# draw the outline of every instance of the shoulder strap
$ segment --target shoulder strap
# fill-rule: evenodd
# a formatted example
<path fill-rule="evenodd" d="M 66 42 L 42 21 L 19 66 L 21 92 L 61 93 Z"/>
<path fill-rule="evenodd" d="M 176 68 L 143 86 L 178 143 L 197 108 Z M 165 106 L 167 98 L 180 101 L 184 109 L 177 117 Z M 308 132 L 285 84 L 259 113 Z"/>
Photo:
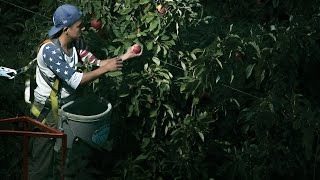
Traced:
<path fill-rule="evenodd" d="M 41 43 L 39 45 L 37 49 L 37 53 L 39 51 L 42 46 L 43 45 L 50 42 L 54 42 L 53 41 L 52 39 L 47 39 L 45 40 Z"/>
<path fill-rule="evenodd" d="M 58 88 L 53 86 L 50 82 L 48 77 L 45 75 L 43 73 L 40 69 L 39 71 L 41 75 L 41 76 L 51 88 L 56 94 L 59 94 L 59 89 Z"/>
<path fill-rule="evenodd" d="M 51 110 L 53 114 L 55 124 L 59 123 L 58 122 L 58 101 L 58 96 L 56 92 L 57 91 L 52 90 L 50 94 L 50 97 L 48 97 L 42 109 L 40 110 L 33 104 L 31 107 L 31 112 L 36 118 L 36 119 L 44 124 L 46 123 L 46 117 L 50 111 Z M 53 89 L 58 89 L 59 84 L 59 80 L 57 78 L 53 86 Z"/>
<path fill-rule="evenodd" d="M 60 79 L 58 78 L 56 78 L 53 85 L 50 82 L 49 78 L 39 69 L 40 74 L 41 76 L 51 88 L 51 92 L 50 95 L 45 102 L 45 104 L 41 111 L 38 109 L 33 105 L 31 109 L 32 114 L 36 116 L 38 121 L 40 121 L 45 124 L 46 120 L 45 118 L 50 111 L 51 110 L 53 114 L 55 123 L 57 124 L 58 120 L 58 97 L 60 93 Z M 50 40 L 52 39 L 47 39 L 40 44 L 38 50 L 40 50 L 41 46 L 46 43 L 51 42 L 52 42 L 60 48 L 62 47 L 57 39 Z"/>

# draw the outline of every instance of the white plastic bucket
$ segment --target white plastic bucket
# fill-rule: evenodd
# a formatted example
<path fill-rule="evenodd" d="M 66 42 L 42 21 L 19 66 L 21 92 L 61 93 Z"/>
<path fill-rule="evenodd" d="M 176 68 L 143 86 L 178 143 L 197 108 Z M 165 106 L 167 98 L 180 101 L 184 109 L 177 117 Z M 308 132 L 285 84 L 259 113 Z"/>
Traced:
<path fill-rule="evenodd" d="M 90 96 L 83 99 L 78 99 L 65 104 L 59 110 L 59 119 L 58 128 L 66 134 L 67 134 L 67 147 L 72 149 L 72 144 L 79 138 L 85 142 L 93 146 L 100 148 L 104 148 L 107 142 L 108 137 L 110 130 L 111 113 L 112 105 L 106 100 L 102 98 L 94 97 Z"/>

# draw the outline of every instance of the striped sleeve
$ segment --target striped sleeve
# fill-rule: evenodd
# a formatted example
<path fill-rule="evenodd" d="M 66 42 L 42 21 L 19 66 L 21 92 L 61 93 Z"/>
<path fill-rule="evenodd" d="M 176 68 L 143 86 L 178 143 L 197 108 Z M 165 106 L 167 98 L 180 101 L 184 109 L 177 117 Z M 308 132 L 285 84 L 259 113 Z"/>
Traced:
<path fill-rule="evenodd" d="M 88 46 L 85 43 L 83 39 L 80 39 L 75 42 L 75 46 L 81 59 L 81 60 L 83 63 L 89 65 L 87 64 L 92 64 L 96 63 L 98 59 L 88 50 Z"/>

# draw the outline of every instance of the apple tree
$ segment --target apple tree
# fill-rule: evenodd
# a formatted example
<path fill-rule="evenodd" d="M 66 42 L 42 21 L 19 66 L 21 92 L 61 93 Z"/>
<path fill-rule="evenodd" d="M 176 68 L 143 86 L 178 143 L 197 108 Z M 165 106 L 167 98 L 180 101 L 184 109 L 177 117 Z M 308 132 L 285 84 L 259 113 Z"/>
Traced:
<path fill-rule="evenodd" d="M 90 27 L 87 36 L 91 47 L 97 50 L 97 55 L 113 57 L 124 53 L 126 49 L 134 44 L 141 45 L 144 54 L 137 59 L 126 62 L 122 72 L 107 73 L 105 78 L 101 78 L 92 84 L 92 90 L 97 94 L 110 100 L 114 106 L 113 111 L 113 148 L 115 152 L 126 151 L 125 158 L 121 156 L 117 171 L 121 176 L 146 178 L 159 177 L 175 177 L 190 178 L 205 177 L 206 173 L 201 172 L 193 173 L 195 168 L 205 170 L 200 163 L 204 158 L 201 145 L 204 141 L 205 126 L 201 126 L 201 121 L 207 121 L 207 112 L 195 112 L 193 98 L 181 92 L 185 83 L 178 78 L 184 78 L 188 65 L 183 62 L 191 62 L 202 50 L 183 47 L 181 43 L 181 34 L 185 33 L 190 27 L 194 27 L 201 23 L 205 23 L 211 18 L 203 16 L 203 8 L 198 0 L 105 0 L 97 1 L 81 0 L 68 2 L 77 4 L 83 12 L 88 22 L 92 19 L 102 21 L 102 28 L 100 29 Z M 199 145 L 199 150 L 192 150 Z M 198 161 L 193 161 L 194 157 Z"/>

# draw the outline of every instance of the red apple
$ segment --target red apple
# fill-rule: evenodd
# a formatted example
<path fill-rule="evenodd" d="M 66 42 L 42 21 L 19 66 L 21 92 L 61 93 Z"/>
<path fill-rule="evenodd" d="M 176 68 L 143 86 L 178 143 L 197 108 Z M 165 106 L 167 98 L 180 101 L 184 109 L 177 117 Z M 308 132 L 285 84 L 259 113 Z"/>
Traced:
<path fill-rule="evenodd" d="M 134 44 L 131 49 L 132 49 L 132 52 L 136 53 L 134 54 L 139 54 L 141 51 L 141 46 L 137 44 Z"/>
<path fill-rule="evenodd" d="M 161 15 L 164 15 L 167 11 L 167 10 L 163 8 L 158 11 Z"/>
<path fill-rule="evenodd" d="M 102 21 L 98 19 L 95 19 L 95 18 L 91 20 L 90 23 L 91 27 L 95 29 L 96 30 L 98 30 L 102 28 Z"/>
<path fill-rule="evenodd" d="M 162 15 L 166 14 L 167 10 L 167 8 L 162 6 L 160 3 L 156 8 L 159 14 L 160 13 Z"/>

